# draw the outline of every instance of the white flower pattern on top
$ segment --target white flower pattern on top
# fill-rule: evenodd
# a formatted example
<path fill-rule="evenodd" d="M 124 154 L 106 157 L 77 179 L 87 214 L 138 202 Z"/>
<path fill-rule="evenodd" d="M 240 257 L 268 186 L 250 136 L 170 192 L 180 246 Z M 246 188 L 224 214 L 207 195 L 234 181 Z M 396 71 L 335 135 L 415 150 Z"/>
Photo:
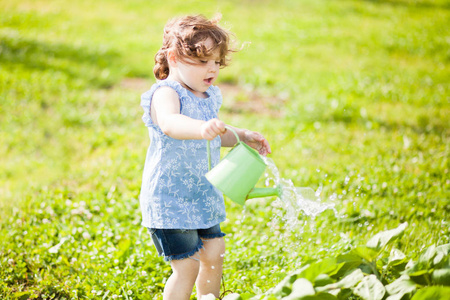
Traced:
<path fill-rule="evenodd" d="M 141 98 L 141 105 L 144 110 L 143 120 L 148 129 L 151 142 L 147 152 L 142 181 L 140 200 L 143 220 L 142 225 L 149 228 L 182 229 L 192 229 L 209 228 L 226 220 L 225 207 L 222 193 L 210 184 L 204 176 L 208 170 L 208 165 L 206 148 L 207 140 L 176 140 L 164 134 L 158 126 L 154 124 L 150 116 L 150 107 L 153 94 L 160 86 L 168 86 L 172 88 L 178 93 L 180 101 L 180 113 L 189 117 L 206 121 L 216 117 L 222 102 L 222 96 L 218 87 L 212 86 L 207 90 L 208 98 L 199 98 L 181 86 L 178 82 L 167 80 L 162 80 L 153 85 L 151 89 L 143 94 Z M 221 139 L 218 137 L 211 142 L 212 166 L 216 165 L 220 158 Z"/>

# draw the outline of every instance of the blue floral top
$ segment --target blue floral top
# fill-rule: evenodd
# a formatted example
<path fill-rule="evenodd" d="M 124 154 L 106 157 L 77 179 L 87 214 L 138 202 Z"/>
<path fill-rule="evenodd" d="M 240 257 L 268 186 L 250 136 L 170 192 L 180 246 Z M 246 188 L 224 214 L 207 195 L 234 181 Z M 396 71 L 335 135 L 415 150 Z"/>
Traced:
<path fill-rule="evenodd" d="M 150 90 L 141 95 L 141 105 L 144 110 L 143 120 L 148 129 L 151 142 L 147 152 L 140 195 L 140 203 L 143 217 L 142 225 L 149 228 L 180 229 L 202 229 L 211 227 L 224 221 L 226 216 L 223 196 L 221 192 L 210 184 L 204 176 L 208 170 L 207 147 L 207 140 L 178 140 L 165 135 L 157 125 L 153 123 L 150 113 L 151 102 L 153 94 L 159 87 L 168 86 L 174 89 L 178 93 L 180 101 L 180 113 L 189 117 L 206 121 L 216 117 L 222 102 L 222 97 L 219 87 L 212 86 L 206 91 L 208 98 L 200 98 L 181 86 L 178 82 L 169 80 L 162 80 L 153 85 Z M 216 165 L 220 159 L 221 140 L 219 136 L 211 142 L 211 160 L 212 166 Z"/>

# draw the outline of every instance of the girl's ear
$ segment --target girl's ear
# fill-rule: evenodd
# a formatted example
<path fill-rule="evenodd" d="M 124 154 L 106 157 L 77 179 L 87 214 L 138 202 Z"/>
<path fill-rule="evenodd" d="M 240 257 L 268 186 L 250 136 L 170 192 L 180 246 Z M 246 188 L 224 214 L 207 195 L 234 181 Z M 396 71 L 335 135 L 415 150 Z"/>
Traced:
<path fill-rule="evenodd" d="M 175 67 L 177 64 L 177 58 L 174 50 L 168 50 L 167 55 L 167 60 L 169 64 L 171 67 Z"/>

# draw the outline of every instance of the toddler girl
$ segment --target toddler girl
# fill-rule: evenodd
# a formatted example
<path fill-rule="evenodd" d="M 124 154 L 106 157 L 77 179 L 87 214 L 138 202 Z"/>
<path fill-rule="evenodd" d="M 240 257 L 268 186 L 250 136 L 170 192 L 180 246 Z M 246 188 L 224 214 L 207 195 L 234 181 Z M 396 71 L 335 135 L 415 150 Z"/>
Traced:
<path fill-rule="evenodd" d="M 219 297 L 223 260 L 225 251 L 224 238 L 219 224 L 225 220 L 225 209 L 223 195 L 207 181 L 204 175 L 208 172 L 208 163 L 205 140 L 210 140 L 212 167 L 219 162 L 221 146 L 233 146 L 236 142 L 235 134 L 225 129 L 225 123 L 218 119 L 217 115 L 222 102 L 222 96 L 219 88 L 213 85 L 218 76 L 220 68 L 226 66 L 229 54 L 234 50 L 229 48 L 229 33 L 217 25 L 217 20 L 209 20 L 201 16 L 186 16 L 169 21 L 164 29 L 163 44 L 155 57 L 154 75 L 159 80 L 150 89 L 142 95 L 141 104 L 144 110 L 143 120 L 148 129 L 151 142 L 147 153 L 143 176 L 140 199 L 143 218 L 142 225 L 148 228 L 157 251 L 166 261 L 170 261 L 173 273 L 166 282 L 164 290 L 164 299 L 189 299 L 195 283 L 197 288 L 198 298 L 211 293 Z M 271 152 L 268 142 L 261 134 L 243 129 L 235 128 L 241 140 L 257 150 L 262 156 Z"/>

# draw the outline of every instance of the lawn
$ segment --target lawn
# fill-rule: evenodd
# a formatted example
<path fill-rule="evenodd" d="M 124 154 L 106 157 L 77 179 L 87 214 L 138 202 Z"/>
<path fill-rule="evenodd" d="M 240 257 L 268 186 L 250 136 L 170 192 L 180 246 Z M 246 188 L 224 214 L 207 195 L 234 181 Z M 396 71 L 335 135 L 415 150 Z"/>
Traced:
<path fill-rule="evenodd" d="M 286 211 L 278 198 L 251 199 L 244 209 L 226 198 L 228 218 L 221 228 L 226 232 L 227 250 L 224 269 L 224 288 L 243 298 L 280 299 L 307 279 L 313 284 L 316 299 L 322 299 L 324 284 L 336 283 L 347 275 L 338 263 L 344 255 L 366 259 L 357 268 L 370 284 L 374 274 L 385 287 L 403 275 L 413 279 L 414 289 L 405 294 L 403 299 L 427 293 L 428 289 L 448 284 L 450 266 L 448 258 L 450 203 L 449 155 L 450 151 L 450 1 L 396 0 L 203 1 L 131 1 L 0 0 L 0 295 L 5 299 L 160 299 L 165 280 L 170 274 L 170 266 L 157 256 L 148 233 L 140 224 L 139 191 L 145 155 L 149 143 L 147 131 L 141 120 L 140 95 L 153 84 L 153 56 L 160 47 L 164 24 L 172 17 L 186 14 L 223 15 L 222 25 L 235 33 L 237 46 L 242 48 L 233 58 L 231 65 L 222 70 L 218 82 L 225 96 L 220 118 L 232 125 L 262 132 L 270 142 L 273 152 L 270 156 L 284 180 L 291 180 L 297 187 L 312 187 L 324 202 L 335 207 L 311 218 L 298 208 L 295 227 L 285 220 Z M 353 289 L 342 289 L 339 299 L 368 299 Z M 375 247 L 369 241 L 380 231 L 390 238 L 384 245 Z M 322 285 L 311 274 L 329 276 Z M 279 283 L 287 286 L 284 294 L 273 290 Z M 447 258 L 442 260 L 431 262 L 440 252 Z M 413 262 L 422 262 L 421 269 L 410 268 Z M 318 271 L 305 271 L 308 266 L 317 266 Z M 402 252 L 404 260 L 396 258 Z"/>

